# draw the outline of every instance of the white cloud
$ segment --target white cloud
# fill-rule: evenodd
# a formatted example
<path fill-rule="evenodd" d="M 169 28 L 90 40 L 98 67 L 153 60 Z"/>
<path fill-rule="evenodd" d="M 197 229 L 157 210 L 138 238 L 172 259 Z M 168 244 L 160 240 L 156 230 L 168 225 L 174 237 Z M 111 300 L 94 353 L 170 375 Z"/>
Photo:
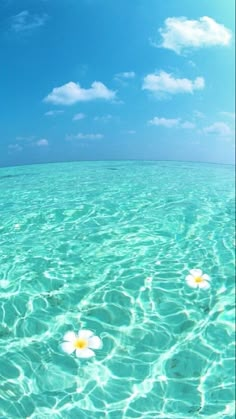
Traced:
<path fill-rule="evenodd" d="M 72 105 L 78 102 L 92 101 L 98 99 L 111 100 L 115 99 L 116 92 L 108 89 L 104 84 L 100 82 L 94 81 L 90 88 L 86 89 L 82 88 L 78 83 L 70 82 L 62 86 L 54 88 L 50 94 L 44 99 L 45 102 L 54 103 L 52 104 Z"/>
<path fill-rule="evenodd" d="M 23 148 L 18 144 L 10 144 L 8 147 L 9 151 L 12 152 L 19 152 L 23 150 Z"/>
<path fill-rule="evenodd" d="M 225 46 L 229 45 L 232 35 L 230 30 L 223 25 L 218 23 L 214 19 L 204 16 L 197 20 L 190 20 L 185 17 L 171 17 L 166 19 L 164 23 L 164 27 L 159 29 L 162 39 L 161 47 L 169 49 L 174 51 L 178 54 L 187 49 L 215 46 Z"/>
<path fill-rule="evenodd" d="M 171 119 L 160 117 L 155 117 L 147 122 L 149 123 L 147 124 L 153 125 L 160 126 L 168 128 L 178 127 L 179 128 L 187 129 L 191 129 L 195 128 L 195 124 L 191 123 L 192 122 L 186 121 L 182 122 L 180 118 Z"/>
<path fill-rule="evenodd" d="M 232 130 L 231 129 L 226 123 L 222 122 L 216 122 L 211 125 L 203 128 L 203 133 L 209 135 L 214 135 L 224 137 L 226 137 L 232 134 Z"/>
<path fill-rule="evenodd" d="M 192 68 L 196 68 L 196 63 L 191 60 L 188 61 L 189 66 L 194 67 Z"/>
<path fill-rule="evenodd" d="M 169 128 L 179 125 L 180 119 L 169 119 L 163 118 L 155 117 L 151 120 L 147 122 L 151 125 L 162 126 Z"/>
<path fill-rule="evenodd" d="M 113 104 L 121 105 L 125 103 L 123 100 L 121 100 L 115 99 L 113 102 Z"/>
<path fill-rule="evenodd" d="M 96 121 L 107 122 L 113 118 L 113 116 L 109 114 L 101 116 L 95 116 L 94 119 Z"/>
<path fill-rule="evenodd" d="M 19 32 L 23 32 L 31 30 L 44 25 L 47 19 L 47 15 L 32 15 L 26 10 L 23 11 L 16 15 L 11 17 L 11 30 L 18 33 Z"/>
<path fill-rule="evenodd" d="M 41 147 L 46 146 L 50 145 L 49 144 L 48 140 L 44 138 L 42 138 L 38 140 L 36 136 L 32 136 L 24 137 L 19 136 L 15 138 L 17 141 L 21 141 L 21 142 L 20 146 L 17 142 L 17 144 L 10 145 L 9 148 L 13 150 L 20 151 L 24 149 L 22 148 L 25 148 L 37 146 Z"/>
<path fill-rule="evenodd" d="M 17 136 L 16 139 L 18 141 L 22 141 L 26 143 L 32 142 L 36 137 L 34 136 L 26 136 L 28 137 L 21 136 Z"/>
<path fill-rule="evenodd" d="M 45 116 L 53 116 L 58 115 L 64 113 L 64 111 L 62 110 L 49 110 L 51 111 L 47 111 L 45 114 Z"/>
<path fill-rule="evenodd" d="M 122 79 L 130 79 L 135 78 L 136 75 L 134 71 L 127 71 L 129 72 L 124 72 L 118 73 L 115 75 L 115 79 L 119 80 Z"/>
<path fill-rule="evenodd" d="M 104 135 L 96 133 L 87 134 L 79 133 L 78 134 L 72 135 L 68 135 L 66 136 L 66 140 L 71 141 L 69 140 L 86 139 L 100 139 L 104 137 Z"/>
<path fill-rule="evenodd" d="M 73 120 L 74 121 L 81 120 L 85 118 L 87 116 L 83 113 L 78 113 L 74 115 Z"/>
<path fill-rule="evenodd" d="M 205 115 L 201 112 L 196 110 L 193 112 L 193 116 L 196 118 L 202 118 L 200 119 L 205 118 Z"/>
<path fill-rule="evenodd" d="M 49 144 L 47 139 L 41 139 L 37 141 L 36 144 L 37 146 L 42 147 L 48 146 Z"/>
<path fill-rule="evenodd" d="M 188 93 L 192 93 L 196 90 L 201 90 L 204 88 L 205 84 L 204 78 L 198 76 L 195 80 L 191 80 L 186 78 L 176 78 L 171 74 L 164 71 L 160 71 L 159 73 L 155 73 L 149 74 L 145 77 L 142 88 L 144 89 L 160 95 L 161 96 L 168 94 Z"/>
<path fill-rule="evenodd" d="M 182 123 L 181 124 L 181 128 L 188 129 L 193 129 L 195 128 L 195 124 L 191 122 L 187 121 Z"/>
<path fill-rule="evenodd" d="M 224 116 L 235 119 L 235 113 L 233 112 L 220 112 L 221 115 Z"/>

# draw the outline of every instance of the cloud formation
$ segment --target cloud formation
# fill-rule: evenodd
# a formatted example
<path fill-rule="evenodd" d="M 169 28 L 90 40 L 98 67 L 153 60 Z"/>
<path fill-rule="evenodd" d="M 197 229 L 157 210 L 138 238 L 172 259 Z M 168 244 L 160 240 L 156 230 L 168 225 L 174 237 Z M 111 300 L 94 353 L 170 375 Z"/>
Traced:
<path fill-rule="evenodd" d="M 224 111 L 220 112 L 221 115 L 227 117 L 235 119 L 235 113 L 233 112 L 227 112 Z"/>
<path fill-rule="evenodd" d="M 33 15 L 28 12 L 30 11 L 25 10 L 16 15 L 11 17 L 11 30 L 18 33 L 32 30 L 42 26 L 45 24 L 48 17 L 45 14 L 41 15 Z"/>
<path fill-rule="evenodd" d="M 97 133 L 93 133 L 89 134 L 77 133 L 79 134 L 72 135 L 68 135 L 66 136 L 66 140 L 71 141 L 69 140 L 86 139 L 100 139 L 104 137 L 104 135 Z"/>
<path fill-rule="evenodd" d="M 16 139 L 17 141 L 21 141 L 25 143 L 29 143 L 35 140 L 36 137 L 34 135 L 32 136 L 17 136 Z"/>
<path fill-rule="evenodd" d="M 161 126 L 166 128 L 170 128 L 177 127 L 187 129 L 191 129 L 195 128 L 195 124 L 192 123 L 187 121 L 182 122 L 180 118 L 170 119 L 162 117 L 155 117 L 147 122 L 150 125 Z"/>
<path fill-rule="evenodd" d="M 209 135 L 214 135 L 222 137 L 226 137 L 231 135 L 232 134 L 232 130 L 231 129 L 226 123 L 222 122 L 216 122 L 211 125 L 203 128 L 203 133 Z"/>
<path fill-rule="evenodd" d="M 20 146 L 20 145 L 16 143 L 17 144 L 12 144 L 8 145 L 9 152 L 19 152 L 23 150 L 22 146 Z"/>
<path fill-rule="evenodd" d="M 82 102 L 91 101 L 99 99 L 103 99 L 109 101 L 115 99 L 116 92 L 108 89 L 102 82 L 94 81 L 90 88 L 86 89 L 82 88 L 79 83 L 70 82 L 63 85 L 59 87 L 55 87 L 49 95 L 45 99 L 44 97 L 44 102 L 51 103 L 57 105 L 72 105 L 78 102 Z"/>
<path fill-rule="evenodd" d="M 100 116 L 96 116 L 94 117 L 94 121 L 97 121 L 104 122 L 104 123 L 109 121 L 114 118 L 112 115 L 108 114 L 106 115 Z"/>
<path fill-rule="evenodd" d="M 171 119 L 155 117 L 154 118 L 148 121 L 148 122 L 150 125 L 163 126 L 169 128 L 171 128 L 178 125 L 180 121 L 180 119 Z"/>
<path fill-rule="evenodd" d="M 127 134 L 132 135 L 136 134 L 136 130 L 130 130 L 126 131 Z"/>
<path fill-rule="evenodd" d="M 49 143 L 47 139 L 43 138 L 37 140 L 37 137 L 33 136 L 24 137 L 20 136 L 19 136 L 15 138 L 17 139 L 16 140 L 21 142 L 20 146 L 18 143 L 14 144 L 11 144 L 8 146 L 9 150 L 16 151 L 21 151 L 26 148 L 38 146 L 36 147 L 45 147 L 49 145 Z"/>
<path fill-rule="evenodd" d="M 54 116 L 64 113 L 64 111 L 62 110 L 49 110 L 51 111 L 47 111 L 45 114 L 45 116 Z"/>
<path fill-rule="evenodd" d="M 42 147 L 48 146 L 49 144 L 47 139 L 41 139 L 37 141 L 36 144 L 37 146 Z"/>
<path fill-rule="evenodd" d="M 74 121 L 76 121 L 84 119 L 86 116 L 84 113 L 78 113 L 74 115 L 73 120 Z"/>
<path fill-rule="evenodd" d="M 232 37 L 231 31 L 223 25 L 218 23 L 214 19 L 204 16 L 197 20 L 190 20 L 185 17 L 170 17 L 165 20 L 164 27 L 159 29 L 162 39 L 161 47 L 172 50 L 178 54 L 186 50 L 193 48 L 199 48 L 215 46 L 228 46 Z"/>
<path fill-rule="evenodd" d="M 198 119 L 200 119 L 205 118 L 205 117 L 204 113 L 201 112 L 197 110 L 194 110 L 193 112 L 193 116 Z"/>
<path fill-rule="evenodd" d="M 164 71 L 161 71 L 157 73 L 148 74 L 144 79 L 142 89 L 150 91 L 153 93 L 157 94 L 161 97 L 166 94 L 171 95 L 182 93 L 188 93 L 192 94 L 196 90 L 201 90 L 205 87 L 205 82 L 203 77 L 197 77 L 194 81 L 186 78 L 176 78 L 171 74 Z"/>
<path fill-rule="evenodd" d="M 191 122 L 187 121 L 186 122 L 182 122 L 180 125 L 182 128 L 187 129 L 191 129 L 195 128 L 195 124 Z"/>
<path fill-rule="evenodd" d="M 115 74 L 115 79 L 119 80 L 122 79 L 130 79 L 135 78 L 136 75 L 134 71 L 130 71 L 126 72 L 123 72 Z"/>

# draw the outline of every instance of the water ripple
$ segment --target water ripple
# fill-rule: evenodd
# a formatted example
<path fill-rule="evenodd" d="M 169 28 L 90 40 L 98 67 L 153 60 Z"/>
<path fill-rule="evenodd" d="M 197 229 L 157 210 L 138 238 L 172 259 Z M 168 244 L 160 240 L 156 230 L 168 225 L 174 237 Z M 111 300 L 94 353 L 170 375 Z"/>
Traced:
<path fill-rule="evenodd" d="M 0 417 L 41 419 L 48 418 L 112 419 L 195 418 L 227 419 L 234 418 L 234 310 L 234 196 L 233 167 L 184 163 L 126 162 L 108 163 L 79 163 L 27 167 L 27 179 L 24 173 L 25 168 L 1 169 L 0 234 L 0 352 L 1 356 Z M 96 351 L 96 358 L 81 361 L 62 352 L 59 346 L 68 330 L 76 331 L 83 328 L 90 329 L 103 340 L 103 349 Z M 185 277 L 191 268 L 200 268 L 212 277 L 212 285 L 209 291 L 194 290 L 186 286 Z"/>

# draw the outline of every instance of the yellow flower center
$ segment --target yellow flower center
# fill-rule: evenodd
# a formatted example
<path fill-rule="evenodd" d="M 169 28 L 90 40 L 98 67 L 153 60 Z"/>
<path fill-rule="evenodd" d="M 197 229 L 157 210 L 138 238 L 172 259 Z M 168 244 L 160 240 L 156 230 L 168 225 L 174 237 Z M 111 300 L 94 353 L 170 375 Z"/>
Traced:
<path fill-rule="evenodd" d="M 75 345 L 75 349 L 80 349 L 80 350 L 84 349 L 88 347 L 88 341 L 86 339 L 82 338 L 78 338 L 75 340 L 74 347 Z"/>
<path fill-rule="evenodd" d="M 204 281 L 202 277 L 196 277 L 195 280 L 196 283 L 200 283 Z"/>

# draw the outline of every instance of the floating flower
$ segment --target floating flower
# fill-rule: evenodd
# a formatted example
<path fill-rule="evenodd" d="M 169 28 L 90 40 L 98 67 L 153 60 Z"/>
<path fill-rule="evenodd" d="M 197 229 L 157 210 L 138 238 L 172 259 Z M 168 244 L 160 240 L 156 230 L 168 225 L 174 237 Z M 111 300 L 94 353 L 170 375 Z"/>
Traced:
<path fill-rule="evenodd" d="M 210 285 L 209 281 L 211 281 L 211 279 L 209 276 L 209 275 L 202 273 L 202 270 L 198 269 L 193 269 L 191 270 L 190 271 L 190 275 L 187 275 L 186 277 L 186 281 L 189 286 L 193 288 L 209 289 Z"/>
<path fill-rule="evenodd" d="M 67 332 L 64 337 L 64 341 L 61 346 L 64 352 L 70 354 L 76 351 L 76 356 L 80 358 L 89 358 L 95 355 L 94 351 L 91 349 L 100 349 L 102 346 L 102 342 L 100 338 L 94 335 L 92 331 L 86 330 L 80 330 L 77 336 L 73 331 Z"/>

